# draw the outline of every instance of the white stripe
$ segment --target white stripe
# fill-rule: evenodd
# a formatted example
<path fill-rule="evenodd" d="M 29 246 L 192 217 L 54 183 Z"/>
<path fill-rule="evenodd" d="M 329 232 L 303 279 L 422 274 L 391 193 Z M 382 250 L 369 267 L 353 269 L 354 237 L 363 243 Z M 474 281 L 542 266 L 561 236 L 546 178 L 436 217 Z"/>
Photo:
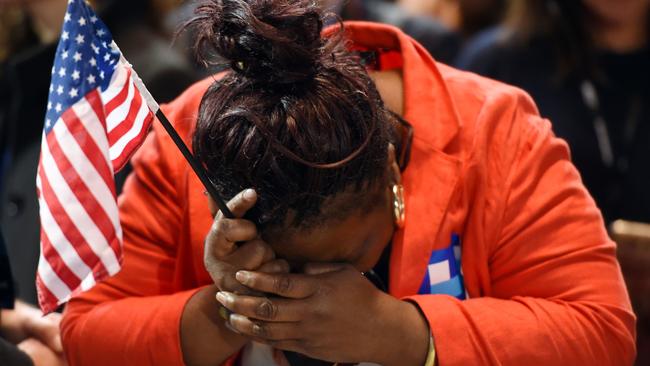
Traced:
<path fill-rule="evenodd" d="M 70 187 L 61 174 L 49 150 L 47 144 L 43 144 L 43 167 L 51 186 L 63 209 L 75 225 L 91 249 L 99 258 L 109 272 L 119 270 L 119 264 L 113 250 L 107 251 L 106 247 L 110 247 L 107 240 L 72 191 Z M 95 170 L 86 158 L 74 139 L 69 133 L 64 123 L 57 123 L 50 133 L 54 133 L 64 154 L 72 164 L 74 158 L 78 166 L 72 165 L 78 173 Z M 95 188 L 95 185 L 88 185 L 89 188 Z M 83 164 L 78 163 L 83 159 Z"/>
<path fill-rule="evenodd" d="M 80 286 L 81 291 L 85 291 L 88 290 L 93 287 L 96 283 L 94 275 L 95 274 L 91 272 L 83 279 L 80 285 Z"/>
<path fill-rule="evenodd" d="M 100 93 L 102 97 L 103 103 L 105 105 L 113 99 L 120 93 L 124 86 L 126 82 L 130 82 L 127 78 L 128 73 L 126 68 L 122 66 L 118 66 L 115 70 L 112 75 L 111 80 L 107 89 Z"/>
<path fill-rule="evenodd" d="M 68 159 L 84 183 L 89 189 L 95 199 L 106 213 L 110 219 L 113 226 L 121 243 L 122 240 L 122 231 L 119 219 L 118 209 L 111 190 L 97 170 L 87 158 L 85 154 L 74 138 L 70 134 L 64 121 L 59 121 L 53 130 L 64 154 Z M 88 102 L 84 100 L 73 107 L 73 110 L 88 132 L 93 138 L 98 147 L 104 153 L 104 160 L 108 166 L 111 173 L 113 172 L 111 163 L 108 156 L 108 142 L 107 137 L 100 122 Z M 77 114 L 77 110 L 80 113 L 89 112 L 84 114 Z"/>
<path fill-rule="evenodd" d="M 110 147 L 109 152 L 109 157 L 114 161 L 121 155 L 125 148 L 128 143 L 139 135 L 145 126 L 144 122 L 147 118 L 149 112 L 150 112 L 148 107 L 145 103 L 141 103 L 140 109 L 139 109 L 134 122 L 130 130 L 123 135 Z"/>
<path fill-rule="evenodd" d="M 116 108 L 106 116 L 106 126 L 107 134 L 117 127 L 120 123 L 124 121 L 128 115 L 132 100 L 134 99 L 135 88 L 132 81 L 129 78 L 128 82 L 128 93 L 125 101 Z M 104 99 L 104 97 L 101 98 Z"/>
<path fill-rule="evenodd" d="M 67 301 L 72 291 L 58 276 L 49 263 L 41 253 L 39 260 L 38 267 L 38 272 L 42 283 L 60 302 Z"/>
<path fill-rule="evenodd" d="M 47 203 L 43 198 L 39 202 L 39 209 L 41 225 L 42 229 L 46 234 L 53 248 L 59 255 L 65 264 L 81 281 L 91 270 L 80 257 L 72 245 L 65 236 L 52 214 Z"/>
<path fill-rule="evenodd" d="M 100 151 L 104 153 L 102 156 L 110 170 L 113 175 L 112 164 L 108 156 L 108 142 L 107 135 L 102 123 L 90 104 L 84 97 L 72 106 L 73 111 L 87 132 L 98 147 Z"/>

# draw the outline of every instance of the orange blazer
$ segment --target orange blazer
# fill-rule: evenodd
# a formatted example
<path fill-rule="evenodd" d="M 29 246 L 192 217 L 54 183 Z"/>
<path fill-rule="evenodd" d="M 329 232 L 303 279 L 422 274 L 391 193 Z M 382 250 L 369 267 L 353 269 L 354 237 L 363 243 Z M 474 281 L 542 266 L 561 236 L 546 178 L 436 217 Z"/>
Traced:
<path fill-rule="evenodd" d="M 571 162 L 567 144 L 553 135 L 550 122 L 541 118 L 531 98 L 521 90 L 437 63 L 423 48 L 395 27 L 354 21 L 346 24 L 348 36 L 358 47 L 392 49 L 402 53 L 405 117 L 415 128 L 410 163 L 403 175 L 406 199 L 406 226 L 395 234 L 390 261 L 390 294 L 417 302 L 429 321 L 440 365 L 508 364 L 513 365 L 631 365 L 635 355 L 635 320 L 615 253 L 615 244 L 608 238 L 601 215 Z M 71 365 L 183 365 L 179 334 L 181 312 L 187 301 L 200 287 L 212 283 L 202 261 L 203 241 L 212 221 L 201 185 L 161 126 L 155 121 L 152 132 L 132 160 L 134 170 L 119 200 L 124 237 L 124 262 L 120 273 L 69 302 L 61 327 L 67 357 Z M 213 80 L 209 78 L 196 84 L 163 110 L 189 144 L 202 95 Z M 450 246 L 451 240 L 459 244 L 457 270 L 463 294 L 452 295 L 432 291 L 441 280 L 433 255 Z"/>

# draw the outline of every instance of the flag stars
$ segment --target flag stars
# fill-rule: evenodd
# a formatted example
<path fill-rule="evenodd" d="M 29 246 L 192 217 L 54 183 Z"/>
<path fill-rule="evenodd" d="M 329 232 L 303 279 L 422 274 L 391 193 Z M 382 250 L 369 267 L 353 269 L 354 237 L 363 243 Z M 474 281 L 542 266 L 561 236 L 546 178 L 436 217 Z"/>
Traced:
<path fill-rule="evenodd" d="M 52 124 L 51 123 L 51 119 L 47 118 L 49 119 L 46 119 L 46 128 L 50 129 L 48 128 L 50 128 Z"/>
<path fill-rule="evenodd" d="M 50 84 L 50 88 L 49 89 L 50 93 L 54 91 L 54 88 L 52 84 Z M 54 72 L 53 73 L 54 75 Z"/>
<path fill-rule="evenodd" d="M 62 94 L 64 90 L 63 91 L 63 86 L 59 85 L 57 88 L 56 92 L 59 96 L 60 95 Z"/>
<path fill-rule="evenodd" d="M 98 48 L 100 47 L 96 46 L 93 42 L 91 45 L 91 47 L 93 50 L 95 54 L 99 54 L 100 49 Z"/>
<path fill-rule="evenodd" d="M 94 15 L 93 14 L 90 18 L 91 23 L 93 23 L 93 24 L 99 19 Z"/>
<path fill-rule="evenodd" d="M 80 34 L 78 34 L 75 38 L 75 40 L 79 45 L 84 43 L 84 36 Z"/>
<path fill-rule="evenodd" d="M 64 77 L 66 74 L 66 69 L 63 67 L 60 68 L 58 73 L 60 77 Z"/>
<path fill-rule="evenodd" d="M 71 75 L 74 80 L 78 80 L 80 78 L 80 74 L 78 70 L 74 70 L 72 74 L 73 75 Z"/>
<path fill-rule="evenodd" d="M 100 74 L 100 78 L 103 79 L 104 79 L 105 75 L 104 71 L 101 71 Z"/>
<path fill-rule="evenodd" d="M 47 108 L 48 111 L 52 109 L 52 103 L 48 101 Z"/>
<path fill-rule="evenodd" d="M 104 61 L 109 61 L 110 59 L 110 54 L 108 53 L 107 52 L 104 56 Z"/>
<path fill-rule="evenodd" d="M 55 107 L 55 111 L 58 113 L 60 113 L 62 111 L 62 107 L 61 103 L 57 103 Z"/>
<path fill-rule="evenodd" d="M 81 26 L 85 26 L 86 24 L 86 19 L 84 17 L 80 17 L 78 21 L 78 24 Z"/>
<path fill-rule="evenodd" d="M 69 32 L 67 31 L 63 31 L 61 37 L 64 40 L 68 40 L 69 38 Z"/>
<path fill-rule="evenodd" d="M 74 61 L 78 62 L 81 61 L 82 58 L 81 53 L 77 52 L 76 51 L 73 57 Z"/>
<path fill-rule="evenodd" d="M 89 60 L 89 64 L 94 67 L 97 66 L 97 63 L 95 58 L 94 57 Z"/>
<path fill-rule="evenodd" d="M 66 22 L 66 23 L 70 21 L 71 19 L 71 17 L 70 13 L 66 12 L 65 16 L 64 17 L 64 22 Z"/>
<path fill-rule="evenodd" d="M 69 94 L 70 97 L 73 98 L 78 96 L 78 89 L 75 88 L 71 88 L 71 89 L 68 94 Z"/>
<path fill-rule="evenodd" d="M 98 37 L 101 37 L 106 34 L 105 30 L 101 28 L 97 30 L 96 33 Z"/>
<path fill-rule="evenodd" d="M 94 84 L 96 82 L 95 77 L 95 76 L 91 74 L 85 79 L 87 80 L 89 84 Z"/>
<path fill-rule="evenodd" d="M 64 50 L 66 51 L 61 52 L 61 59 L 62 57 L 65 61 L 66 58 L 68 58 L 68 50 Z"/>

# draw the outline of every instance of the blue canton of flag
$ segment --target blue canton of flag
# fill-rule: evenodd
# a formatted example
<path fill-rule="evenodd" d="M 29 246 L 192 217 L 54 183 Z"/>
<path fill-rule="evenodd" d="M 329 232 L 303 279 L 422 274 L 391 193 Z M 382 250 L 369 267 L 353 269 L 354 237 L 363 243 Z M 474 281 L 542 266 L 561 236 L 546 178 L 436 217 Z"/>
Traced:
<path fill-rule="evenodd" d="M 45 132 L 49 132 L 63 112 L 95 88 L 100 87 L 103 91 L 107 88 L 120 59 L 120 52 L 112 46 L 112 37 L 109 30 L 104 24 L 83 1 L 70 0 L 64 19 L 63 29 L 52 69 L 52 78 L 49 93 L 45 125 Z"/>
<path fill-rule="evenodd" d="M 152 109 L 157 110 L 157 105 L 113 41 L 109 31 L 83 0 L 70 0 L 54 62 L 41 147 L 37 179 L 41 228 L 41 249 L 37 277 L 37 284 L 40 305 L 45 313 L 50 312 L 79 292 L 87 290 L 100 281 L 119 272 L 122 260 L 122 229 L 120 225 L 113 174 L 122 167 L 143 141 L 153 118 Z"/>
<path fill-rule="evenodd" d="M 461 268 L 461 241 L 459 235 L 452 233 L 450 246 L 442 249 L 433 251 L 429 260 L 424 278 L 419 290 L 417 294 L 444 294 L 452 296 L 462 300 L 467 298 Z"/>

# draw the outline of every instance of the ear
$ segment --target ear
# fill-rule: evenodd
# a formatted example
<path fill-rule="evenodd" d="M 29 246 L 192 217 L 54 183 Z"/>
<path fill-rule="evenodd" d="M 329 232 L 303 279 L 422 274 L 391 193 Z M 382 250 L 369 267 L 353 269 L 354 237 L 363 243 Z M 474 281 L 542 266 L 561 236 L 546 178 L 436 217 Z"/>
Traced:
<path fill-rule="evenodd" d="M 396 151 L 395 147 L 392 143 L 388 143 L 388 161 L 387 168 L 389 171 L 389 182 L 392 184 L 397 184 L 401 183 L 401 173 L 396 157 Z"/>

